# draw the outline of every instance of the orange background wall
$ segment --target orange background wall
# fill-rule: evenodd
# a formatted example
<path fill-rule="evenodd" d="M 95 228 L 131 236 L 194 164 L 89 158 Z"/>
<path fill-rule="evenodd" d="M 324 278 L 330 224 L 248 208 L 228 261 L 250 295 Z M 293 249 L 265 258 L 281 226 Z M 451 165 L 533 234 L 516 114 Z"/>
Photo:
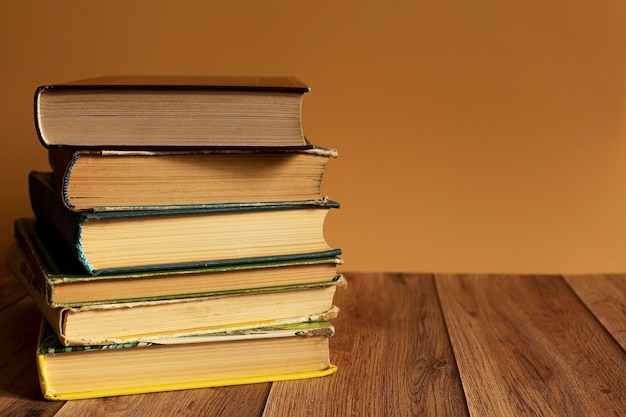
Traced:
<path fill-rule="evenodd" d="M 35 136 L 32 113 L 33 94 L 37 85 L 110 74 L 224 74 L 295 75 L 313 87 L 304 102 L 305 133 L 316 144 L 337 148 L 341 156 L 329 165 L 323 191 L 343 205 L 330 216 L 326 228 L 329 243 L 344 250 L 345 270 L 509 272 L 626 272 L 626 4 L 623 0 L 589 1 L 574 0 L 509 2 L 495 1 L 271 1 L 45 1 L 3 2 L 0 6 L 1 169 L 0 250 L 3 254 L 12 239 L 12 219 L 30 215 L 26 180 L 29 170 L 47 169 L 46 154 Z"/>

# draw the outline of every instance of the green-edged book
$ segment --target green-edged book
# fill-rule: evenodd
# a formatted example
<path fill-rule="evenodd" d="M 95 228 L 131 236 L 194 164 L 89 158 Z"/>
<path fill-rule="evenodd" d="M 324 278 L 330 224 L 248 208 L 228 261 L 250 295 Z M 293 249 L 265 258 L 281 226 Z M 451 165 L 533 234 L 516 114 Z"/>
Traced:
<path fill-rule="evenodd" d="M 68 400 L 198 388 L 310 378 L 332 374 L 337 368 L 330 362 L 329 339 L 334 333 L 333 327 L 327 322 L 300 323 L 232 332 L 211 333 L 197 336 L 164 340 L 159 343 L 134 343 L 98 346 L 64 347 L 44 319 L 41 328 L 37 353 L 37 363 L 41 389 L 45 398 L 51 400 Z"/>
<path fill-rule="evenodd" d="M 31 172 L 29 176 L 29 188 L 32 208 L 37 218 L 48 223 L 54 229 L 83 264 L 88 272 L 94 274 L 138 270 L 165 269 L 239 263 L 250 263 L 340 255 L 340 250 L 332 248 L 325 239 L 323 227 L 326 216 L 331 209 L 339 207 L 338 203 L 326 200 L 323 205 L 300 204 L 262 204 L 250 206 L 216 205 L 206 208 L 136 211 L 87 212 L 73 212 L 64 206 L 51 173 Z"/>
<path fill-rule="evenodd" d="M 69 346 L 95 344 L 123 343 L 137 341 L 157 341 L 161 339 L 227 329 L 241 329 L 275 324 L 325 320 L 335 317 L 338 311 L 333 302 L 336 288 L 346 286 L 346 280 L 340 275 L 325 282 L 287 285 L 267 288 L 252 288 L 187 298 L 179 298 L 108 304 L 91 304 L 75 307 L 52 307 L 48 304 L 46 295 L 35 277 L 38 272 L 32 269 L 29 263 L 19 261 L 18 243 L 13 243 L 7 259 L 9 268 L 25 287 L 43 315 L 54 329 L 62 344 Z"/>
<path fill-rule="evenodd" d="M 214 204 L 225 204 L 254 205 L 260 202 L 289 203 L 300 202 L 323 203 L 324 198 L 320 191 L 323 174 L 329 159 L 337 156 L 337 151 L 310 145 L 303 148 L 264 148 L 228 149 L 216 148 L 209 150 L 183 151 L 148 151 L 49 149 L 49 159 L 59 191 L 67 208 L 76 211 L 98 211 L 204 207 Z"/>
<path fill-rule="evenodd" d="M 82 265 L 64 246 L 62 241 L 43 224 L 31 218 L 22 218 L 14 221 L 15 239 L 19 245 L 11 248 L 10 261 L 14 269 L 33 272 L 29 279 L 51 307 L 75 307 L 91 304 L 105 304 L 220 295 L 255 288 L 281 288 L 287 285 L 309 284 L 329 281 L 337 275 L 337 266 L 343 262 L 338 257 L 327 257 L 270 262 L 167 270 L 142 271 L 96 276 L 87 273 Z"/>

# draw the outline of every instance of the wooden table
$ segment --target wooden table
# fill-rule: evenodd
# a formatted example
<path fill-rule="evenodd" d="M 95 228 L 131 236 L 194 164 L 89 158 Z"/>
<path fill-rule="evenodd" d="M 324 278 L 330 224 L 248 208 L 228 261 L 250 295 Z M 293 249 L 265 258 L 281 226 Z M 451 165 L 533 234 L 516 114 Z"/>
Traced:
<path fill-rule="evenodd" d="M 607 416 L 626 416 L 626 275 L 582 276 L 552 276 L 347 273 L 348 288 L 339 292 L 335 301 L 342 311 L 334 323 L 338 334 L 331 340 L 331 357 L 340 370 L 334 375 L 318 379 L 63 402 L 49 402 L 42 399 L 37 382 L 34 354 L 39 312 L 4 267 L 0 267 L 0 322 L 1 336 L 0 415 L 5 416 L 255 416 L 464 416 Z"/>

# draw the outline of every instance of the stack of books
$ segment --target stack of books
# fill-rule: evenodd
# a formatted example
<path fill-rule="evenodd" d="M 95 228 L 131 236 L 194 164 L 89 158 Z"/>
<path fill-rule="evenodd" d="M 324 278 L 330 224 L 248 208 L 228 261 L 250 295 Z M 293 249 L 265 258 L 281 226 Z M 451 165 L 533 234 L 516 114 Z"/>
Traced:
<path fill-rule="evenodd" d="M 306 378 L 331 374 L 337 369 L 330 361 L 328 340 L 335 330 L 329 321 L 339 313 L 333 301 L 336 290 L 345 286 L 345 279 L 337 272 L 341 251 L 325 242 L 324 218 L 339 205 L 321 194 L 321 182 L 328 161 L 338 155 L 335 150 L 311 145 L 302 133 L 301 106 L 307 86 L 291 78 L 142 77 L 107 77 L 39 87 L 35 94 L 35 122 L 40 141 L 48 151 L 51 171 L 29 173 L 30 199 L 35 217 L 15 220 L 15 239 L 8 255 L 8 265 L 27 288 L 43 315 L 37 357 L 42 391 L 46 399 L 73 399 Z"/>

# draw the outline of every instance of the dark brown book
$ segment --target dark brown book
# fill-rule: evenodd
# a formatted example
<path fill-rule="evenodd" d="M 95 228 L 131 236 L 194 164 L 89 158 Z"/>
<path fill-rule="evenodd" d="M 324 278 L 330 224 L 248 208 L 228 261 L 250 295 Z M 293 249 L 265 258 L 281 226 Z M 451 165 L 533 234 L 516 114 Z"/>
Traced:
<path fill-rule="evenodd" d="M 221 77 L 199 76 L 112 76 L 41 86 L 35 92 L 35 123 L 41 143 L 47 148 L 62 147 L 108 149 L 117 148 L 191 148 L 221 146 L 232 147 L 263 146 L 276 147 L 306 145 L 302 127 L 301 110 L 303 95 L 310 89 L 298 79 L 286 77 Z"/>
<path fill-rule="evenodd" d="M 94 275 L 130 271 L 225 265 L 277 261 L 339 255 L 341 251 L 331 247 L 325 238 L 323 228 L 326 217 L 331 209 L 339 208 L 339 203 L 328 200 L 323 205 L 301 204 L 273 204 L 212 206 L 201 208 L 192 208 L 90 212 L 74 212 L 64 207 L 51 174 L 33 171 L 29 175 L 29 189 L 32 208 L 37 218 L 48 224 L 73 252 L 88 272 Z"/>

